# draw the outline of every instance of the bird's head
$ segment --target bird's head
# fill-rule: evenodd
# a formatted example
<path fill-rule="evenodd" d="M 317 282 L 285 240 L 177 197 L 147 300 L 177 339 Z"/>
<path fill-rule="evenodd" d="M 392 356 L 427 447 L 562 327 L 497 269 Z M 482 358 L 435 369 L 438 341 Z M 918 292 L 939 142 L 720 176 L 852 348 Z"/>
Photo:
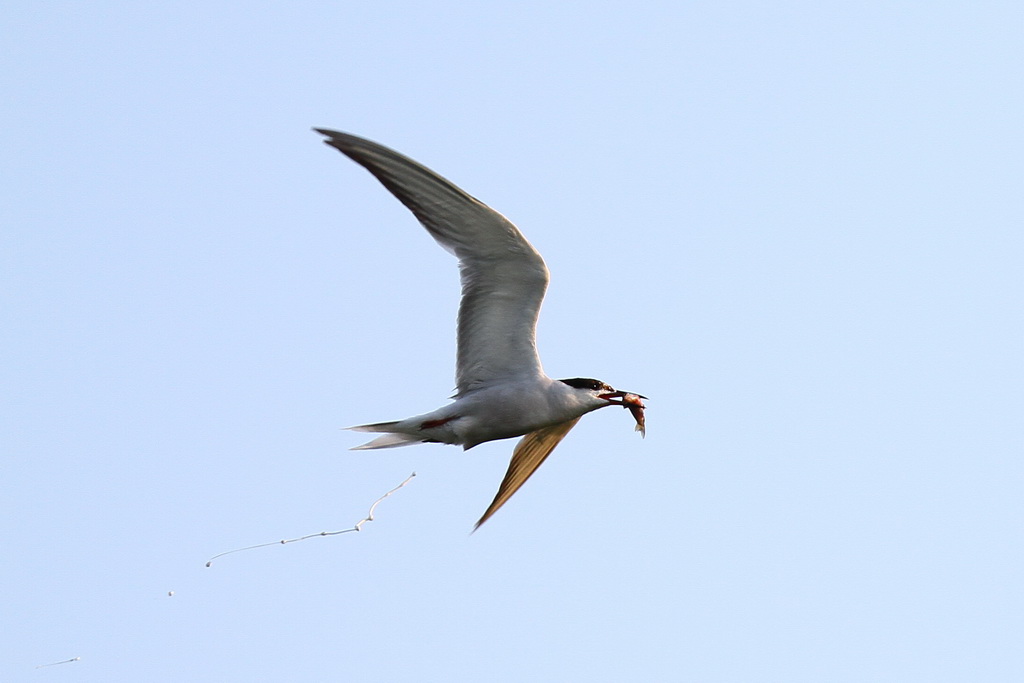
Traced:
<path fill-rule="evenodd" d="M 638 394 L 617 390 L 598 380 L 586 378 L 561 379 L 560 381 L 571 387 L 575 396 L 585 408 L 587 412 L 611 405 L 618 405 L 629 410 L 636 421 L 636 429 L 645 437 L 645 422 L 644 413 L 645 407 L 643 400 L 647 398 Z"/>
<path fill-rule="evenodd" d="M 593 405 L 594 409 L 611 405 L 619 405 L 624 407 L 635 406 L 643 407 L 641 400 L 647 397 L 637 394 L 618 390 L 599 380 L 587 378 L 560 379 L 559 381 L 573 388 L 582 399 L 589 404 Z"/>

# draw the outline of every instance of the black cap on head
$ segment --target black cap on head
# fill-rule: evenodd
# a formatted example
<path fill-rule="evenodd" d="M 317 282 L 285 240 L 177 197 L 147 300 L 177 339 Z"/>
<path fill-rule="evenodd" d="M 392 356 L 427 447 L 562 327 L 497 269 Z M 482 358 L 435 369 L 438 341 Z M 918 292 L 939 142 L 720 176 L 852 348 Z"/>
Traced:
<path fill-rule="evenodd" d="M 608 387 L 604 383 L 596 379 L 584 378 L 574 378 L 570 379 L 561 379 L 560 381 L 576 389 L 582 389 L 599 390 Z"/>

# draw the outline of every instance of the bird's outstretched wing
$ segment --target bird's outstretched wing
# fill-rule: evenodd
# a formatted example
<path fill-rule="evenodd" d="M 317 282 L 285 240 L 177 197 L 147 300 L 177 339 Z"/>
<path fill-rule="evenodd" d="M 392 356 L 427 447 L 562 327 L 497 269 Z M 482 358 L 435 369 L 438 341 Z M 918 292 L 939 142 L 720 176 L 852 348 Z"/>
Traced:
<path fill-rule="evenodd" d="M 542 372 L 535 341 L 536 322 L 549 277 L 543 258 L 510 221 L 433 171 L 386 147 L 352 135 L 325 129 L 314 129 L 327 137 L 325 143 L 336 148 L 364 167 L 412 212 L 439 244 L 458 258 L 461 272 L 462 294 L 458 322 L 458 346 L 456 372 L 457 396 L 495 382 L 539 376 Z"/>
<path fill-rule="evenodd" d="M 525 435 L 516 446 L 509 467 L 494 499 L 475 526 L 474 531 L 490 518 L 529 478 L 580 419 L 580 417 L 572 420 L 541 429 Z"/>

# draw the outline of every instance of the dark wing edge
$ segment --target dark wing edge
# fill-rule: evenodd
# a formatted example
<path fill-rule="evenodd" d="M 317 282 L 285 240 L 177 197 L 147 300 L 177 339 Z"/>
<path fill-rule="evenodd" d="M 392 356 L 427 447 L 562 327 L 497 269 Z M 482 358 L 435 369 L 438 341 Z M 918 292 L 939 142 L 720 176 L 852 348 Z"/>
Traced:
<path fill-rule="evenodd" d="M 322 128 L 313 128 L 315 132 L 325 136 L 324 143 L 335 148 L 366 169 L 393 195 L 407 207 L 440 245 L 459 259 L 463 294 L 458 317 L 458 345 L 456 375 L 457 397 L 495 380 L 542 373 L 535 340 L 536 323 L 549 278 L 543 258 L 509 220 L 432 170 L 387 147 L 354 135 Z"/>
<path fill-rule="evenodd" d="M 465 249 L 473 250 L 474 245 L 466 243 L 464 231 L 452 228 L 470 221 L 486 221 L 511 224 L 500 214 L 467 193 L 450 181 L 412 159 L 381 144 L 353 135 L 328 129 L 314 128 L 315 132 L 325 136 L 324 144 L 335 148 L 366 169 L 393 195 L 410 210 L 441 246 L 462 259 Z"/>

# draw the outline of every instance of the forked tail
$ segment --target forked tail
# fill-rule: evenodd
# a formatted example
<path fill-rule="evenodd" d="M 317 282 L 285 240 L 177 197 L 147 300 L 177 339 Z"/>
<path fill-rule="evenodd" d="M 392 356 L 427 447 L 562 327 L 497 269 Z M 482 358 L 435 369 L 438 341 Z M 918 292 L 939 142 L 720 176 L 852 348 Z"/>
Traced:
<path fill-rule="evenodd" d="M 349 450 L 364 450 L 392 448 L 428 442 L 429 440 L 420 436 L 412 435 L 391 431 L 400 421 L 387 422 L 355 426 L 347 429 L 353 431 L 378 433 L 383 432 L 384 434 L 367 443 L 352 448 Z"/>

